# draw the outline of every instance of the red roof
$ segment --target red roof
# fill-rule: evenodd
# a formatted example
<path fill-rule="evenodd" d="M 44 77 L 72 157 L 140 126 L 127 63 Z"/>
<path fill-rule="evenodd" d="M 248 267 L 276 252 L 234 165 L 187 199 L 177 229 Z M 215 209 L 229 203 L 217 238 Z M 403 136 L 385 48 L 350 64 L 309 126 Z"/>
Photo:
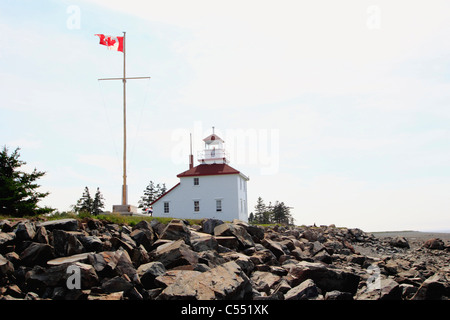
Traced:
<path fill-rule="evenodd" d="M 237 174 L 241 173 L 237 170 L 226 164 L 201 164 L 177 175 L 177 177 L 181 178 L 182 177 L 197 176 L 220 175 L 233 174 Z"/>
<path fill-rule="evenodd" d="M 177 184 L 173 187 L 167 191 L 159 197 L 153 201 L 150 205 L 151 206 L 162 198 L 170 192 L 180 185 L 180 183 Z"/>

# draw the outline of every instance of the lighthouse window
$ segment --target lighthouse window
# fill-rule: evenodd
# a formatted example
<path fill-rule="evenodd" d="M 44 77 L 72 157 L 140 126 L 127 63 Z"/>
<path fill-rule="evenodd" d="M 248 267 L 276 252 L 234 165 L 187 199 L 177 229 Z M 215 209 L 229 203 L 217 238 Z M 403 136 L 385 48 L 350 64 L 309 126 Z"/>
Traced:
<path fill-rule="evenodd" d="M 199 178 L 194 178 L 194 185 L 199 185 Z"/>
<path fill-rule="evenodd" d="M 194 201 L 194 212 L 199 212 L 200 210 L 200 208 L 199 201 Z"/>
<path fill-rule="evenodd" d="M 218 199 L 220 200 L 216 200 L 216 212 L 221 212 L 222 210 L 222 200 Z"/>

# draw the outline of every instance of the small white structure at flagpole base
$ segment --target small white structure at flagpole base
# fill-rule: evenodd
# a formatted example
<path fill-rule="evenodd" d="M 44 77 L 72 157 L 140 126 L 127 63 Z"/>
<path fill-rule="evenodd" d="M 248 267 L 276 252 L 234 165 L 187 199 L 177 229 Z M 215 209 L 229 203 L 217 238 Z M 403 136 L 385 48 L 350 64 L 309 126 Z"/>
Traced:
<path fill-rule="evenodd" d="M 177 175 L 180 180 L 180 182 L 157 199 L 151 205 L 153 208 L 153 217 L 169 217 L 187 219 L 194 219 L 211 218 L 229 221 L 236 219 L 243 221 L 248 221 L 247 188 L 247 183 L 249 179 L 246 175 L 228 165 L 228 157 L 223 146 L 224 141 L 218 136 L 214 132 L 203 140 L 205 143 L 205 148 L 202 152 L 198 154 L 200 165 L 194 167 L 192 153 L 190 156 L 189 170 L 183 172 Z"/>
<path fill-rule="evenodd" d="M 135 215 L 138 213 L 138 209 L 136 206 L 130 205 L 113 205 L 113 213 L 117 213 L 123 215 L 131 215 L 129 216 Z"/>

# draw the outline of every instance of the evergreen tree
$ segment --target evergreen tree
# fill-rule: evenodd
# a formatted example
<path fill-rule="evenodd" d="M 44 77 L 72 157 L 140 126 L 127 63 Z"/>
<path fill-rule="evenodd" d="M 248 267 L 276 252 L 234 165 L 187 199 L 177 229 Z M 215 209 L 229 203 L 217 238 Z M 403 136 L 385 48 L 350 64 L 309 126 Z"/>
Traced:
<path fill-rule="evenodd" d="M 263 199 L 259 197 L 256 204 L 255 209 L 255 214 L 251 213 L 249 218 L 249 222 L 264 224 L 276 223 L 281 224 L 293 224 L 294 219 L 290 213 L 290 208 L 285 205 L 284 202 L 280 202 L 276 201 L 273 207 L 271 202 L 267 205 L 265 205 Z"/>
<path fill-rule="evenodd" d="M 74 208 L 76 213 L 85 212 L 92 213 L 93 204 L 93 200 L 89 192 L 89 188 L 86 186 L 83 193 L 81 198 L 78 200 L 76 205 Z"/>
<path fill-rule="evenodd" d="M 78 213 L 85 212 L 93 215 L 97 215 L 101 213 L 104 206 L 104 198 L 100 191 L 99 186 L 93 199 L 90 194 L 89 189 L 86 185 L 83 193 L 81 198 L 77 202 L 77 203 L 74 207 L 74 211 Z"/>
<path fill-rule="evenodd" d="M 290 210 L 282 201 L 281 203 L 277 201 L 274 207 L 273 208 L 273 221 L 274 223 L 285 224 L 289 224 L 291 220 Z"/>
<path fill-rule="evenodd" d="M 144 194 L 139 201 L 139 208 L 146 208 L 150 207 L 150 204 L 157 199 L 167 191 L 167 189 L 165 183 L 162 184 L 162 185 L 158 183 L 155 187 L 154 181 L 150 181 L 149 184 L 144 191 Z"/>
<path fill-rule="evenodd" d="M 264 213 L 266 210 L 266 206 L 264 203 L 263 199 L 260 197 L 258 197 L 257 202 L 257 203 L 255 206 L 255 212 L 254 219 L 256 223 L 264 223 L 262 222 L 264 219 Z"/>
<path fill-rule="evenodd" d="M 156 193 L 155 186 L 152 180 L 150 182 L 144 191 L 144 194 L 139 201 L 139 208 L 148 208 L 152 202 L 156 199 Z"/>
<path fill-rule="evenodd" d="M 104 201 L 103 203 L 104 198 L 99 189 L 98 187 L 92 204 L 92 208 L 91 212 L 93 215 L 97 215 L 103 212 L 102 208 L 104 208 Z"/>
<path fill-rule="evenodd" d="M 37 203 L 48 195 L 48 192 L 40 192 L 37 190 L 40 186 L 35 181 L 47 173 L 39 171 L 35 168 L 32 173 L 28 173 L 18 170 L 21 167 L 27 163 L 18 159 L 20 156 L 19 152 L 20 148 L 18 148 L 10 155 L 8 155 L 8 149 L 5 145 L 0 153 L 0 215 L 9 215 L 17 217 L 47 213 L 55 210 L 48 207 L 42 208 L 38 207 Z"/>
<path fill-rule="evenodd" d="M 254 223 L 256 222 L 255 220 L 255 216 L 254 216 L 253 212 L 251 212 L 248 218 L 248 222 L 250 223 Z"/>
<path fill-rule="evenodd" d="M 163 183 L 161 187 L 158 183 L 157 186 L 157 197 L 155 198 L 158 198 L 164 194 L 167 190 L 165 183 Z"/>

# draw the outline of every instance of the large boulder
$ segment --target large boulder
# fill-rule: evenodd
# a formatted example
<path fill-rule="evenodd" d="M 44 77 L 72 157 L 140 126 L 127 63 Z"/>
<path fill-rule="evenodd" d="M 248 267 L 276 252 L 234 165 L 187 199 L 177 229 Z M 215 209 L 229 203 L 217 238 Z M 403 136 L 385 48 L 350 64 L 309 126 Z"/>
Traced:
<path fill-rule="evenodd" d="M 190 277 L 181 277 L 162 291 L 158 298 L 162 300 L 185 299 L 208 300 L 237 299 L 242 299 L 252 290 L 250 282 L 248 278 L 238 265 L 235 262 L 231 261 L 203 273 L 192 273 Z"/>
<path fill-rule="evenodd" d="M 55 258 L 54 249 L 53 247 L 47 244 L 38 243 L 32 242 L 20 255 L 20 260 L 23 265 L 32 267 L 36 265 L 44 266 L 50 260 Z"/>
<path fill-rule="evenodd" d="M 264 247 L 270 250 L 276 257 L 278 259 L 281 257 L 279 256 L 285 255 L 285 251 L 283 249 L 283 245 L 278 242 L 277 242 L 266 238 L 262 240 L 261 243 Z"/>
<path fill-rule="evenodd" d="M 17 226 L 16 231 L 15 229 L 16 238 L 21 241 L 33 240 L 35 236 L 36 232 L 36 228 L 34 224 L 30 221 L 26 220 L 27 221 L 20 222 Z"/>
<path fill-rule="evenodd" d="M 224 223 L 222 220 L 214 219 L 204 219 L 202 222 L 202 230 L 205 234 L 206 233 L 213 235 L 215 227 Z"/>
<path fill-rule="evenodd" d="M 449 280 L 444 273 L 440 273 L 438 272 L 425 280 L 419 288 L 415 295 L 413 296 L 412 300 L 438 300 L 450 290 L 450 284 Z"/>
<path fill-rule="evenodd" d="M 318 295 L 318 289 L 312 279 L 307 279 L 297 286 L 296 286 L 288 291 L 285 295 L 285 300 L 304 300 L 317 297 Z"/>
<path fill-rule="evenodd" d="M 198 252 L 212 250 L 217 250 L 218 246 L 218 242 L 217 239 L 208 233 L 197 232 L 195 231 L 191 231 L 191 239 L 190 237 L 191 246 L 194 250 Z"/>
<path fill-rule="evenodd" d="M 302 261 L 289 268 L 289 277 L 291 286 L 295 286 L 307 279 L 312 279 L 319 288 L 326 292 L 336 290 L 344 292 L 356 293 L 360 279 L 360 276 L 354 273 L 340 269 L 329 268 L 321 263 L 308 262 L 306 261 Z"/>
<path fill-rule="evenodd" d="M 390 245 L 395 247 L 402 248 L 410 248 L 410 247 L 409 243 L 405 237 L 402 237 L 398 236 L 396 237 L 395 237 L 389 241 Z"/>
<path fill-rule="evenodd" d="M 190 235 L 190 231 L 182 220 L 174 219 L 168 223 L 168 224 L 160 236 L 160 239 L 174 240 L 178 240 L 180 239 L 184 240 L 185 243 L 189 243 Z"/>
<path fill-rule="evenodd" d="M 142 228 L 144 229 L 136 229 L 131 232 L 130 237 L 135 241 L 137 245 L 142 245 L 147 251 L 151 251 L 152 245 L 154 241 L 154 234 L 152 230 L 146 229 Z"/>
<path fill-rule="evenodd" d="M 78 228 L 78 221 L 75 219 L 61 219 L 59 220 L 53 220 L 40 223 L 36 226 L 41 227 L 45 227 L 47 231 L 51 231 L 55 229 L 63 230 L 68 231 L 76 231 Z"/>
<path fill-rule="evenodd" d="M 2 249 L 5 248 L 9 245 L 12 244 L 16 237 L 16 234 L 12 232 L 7 232 L 9 233 L 4 232 L 0 232 L 0 252 L 4 250 Z"/>
<path fill-rule="evenodd" d="M 6 277 L 8 275 L 13 273 L 14 271 L 14 267 L 12 263 L 0 254 L 0 286 L 2 282 L 2 278 Z"/>
<path fill-rule="evenodd" d="M 47 261 L 47 265 L 50 266 L 55 266 L 67 264 L 70 264 L 78 262 L 82 262 L 84 263 L 89 261 L 89 253 L 80 253 L 82 254 L 78 254 L 70 256 L 65 257 L 61 257 Z"/>
<path fill-rule="evenodd" d="M 243 248 L 254 247 L 254 243 L 251 236 L 248 233 L 243 226 L 237 224 L 233 224 L 225 223 L 220 225 L 219 225 L 214 228 L 214 235 L 217 236 L 232 236 L 236 237 L 238 241 L 241 248 Z"/>
<path fill-rule="evenodd" d="M 260 292 L 264 292 L 268 295 L 270 294 L 270 290 L 275 288 L 275 284 L 276 285 L 280 282 L 281 278 L 279 275 L 274 274 L 270 272 L 262 271 L 255 271 L 254 273 L 253 271 L 251 278 L 250 278 L 254 288 L 258 291 Z"/>
<path fill-rule="evenodd" d="M 160 262 L 167 268 L 170 269 L 178 266 L 185 265 L 194 265 L 198 263 L 198 257 L 197 253 L 190 249 L 190 247 L 186 245 L 183 239 L 179 239 L 179 240 L 159 246 L 154 253 L 154 259 Z"/>
<path fill-rule="evenodd" d="M 162 263 L 157 261 L 153 261 L 155 262 L 151 262 L 141 265 L 137 270 L 138 274 L 140 278 L 141 282 L 145 289 L 149 289 L 156 288 L 155 279 L 159 276 L 161 276 L 165 274 L 167 270 L 166 269 Z"/>
<path fill-rule="evenodd" d="M 430 249 L 433 249 L 442 250 L 445 248 L 445 244 L 444 243 L 441 239 L 437 238 L 433 238 L 426 241 L 423 245 L 423 247 Z"/>

